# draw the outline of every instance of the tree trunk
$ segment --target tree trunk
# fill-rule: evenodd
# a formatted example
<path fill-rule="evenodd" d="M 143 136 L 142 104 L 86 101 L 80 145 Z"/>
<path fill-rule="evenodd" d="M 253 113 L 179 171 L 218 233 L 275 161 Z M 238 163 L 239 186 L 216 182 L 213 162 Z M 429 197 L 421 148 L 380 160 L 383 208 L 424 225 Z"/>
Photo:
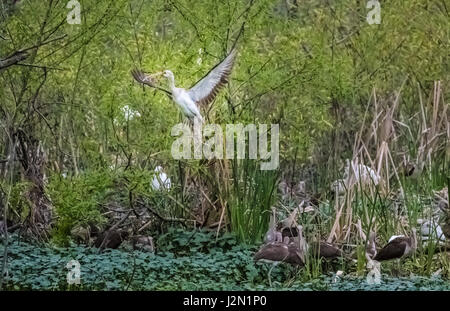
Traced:
<path fill-rule="evenodd" d="M 49 230 L 51 226 L 52 216 L 52 206 L 50 201 L 45 192 L 44 170 L 46 159 L 45 154 L 38 140 L 31 137 L 27 137 L 23 131 L 19 130 L 17 133 L 18 143 L 17 148 L 17 156 L 22 166 L 24 175 L 25 178 L 32 183 L 32 185 L 25 195 L 31 204 L 31 210 L 27 222 L 28 228 L 32 234 L 44 239 L 48 237 Z"/>

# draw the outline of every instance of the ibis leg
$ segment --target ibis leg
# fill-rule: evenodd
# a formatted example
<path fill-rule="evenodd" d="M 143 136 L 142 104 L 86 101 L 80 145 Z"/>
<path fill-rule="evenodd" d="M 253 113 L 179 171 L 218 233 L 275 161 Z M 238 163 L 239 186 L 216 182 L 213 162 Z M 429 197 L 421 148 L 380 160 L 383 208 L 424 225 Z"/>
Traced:
<path fill-rule="evenodd" d="M 270 288 L 272 288 L 271 275 L 271 273 L 274 268 L 277 264 L 278 263 L 274 263 L 270 269 L 268 273 L 269 284 Z"/>

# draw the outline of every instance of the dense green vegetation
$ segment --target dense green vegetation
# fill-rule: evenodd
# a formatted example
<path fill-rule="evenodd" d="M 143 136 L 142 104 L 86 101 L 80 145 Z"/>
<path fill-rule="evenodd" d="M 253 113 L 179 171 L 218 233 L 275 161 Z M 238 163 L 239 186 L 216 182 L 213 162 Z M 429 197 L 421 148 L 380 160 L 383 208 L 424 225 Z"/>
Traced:
<path fill-rule="evenodd" d="M 254 248 L 239 245 L 236 239 L 229 235 L 224 235 L 214 243 L 213 235 L 202 232 L 172 231 L 161 238 L 162 248 L 156 255 L 138 251 L 133 252 L 125 247 L 120 250 L 110 250 L 99 254 L 97 250 L 73 245 L 68 248 L 58 248 L 46 246 L 37 247 L 13 237 L 10 247 L 10 276 L 5 288 L 19 290 L 29 289 L 52 290 L 265 290 L 270 289 L 266 275 L 271 265 L 254 263 L 252 257 Z M 341 276 L 337 279 L 333 272 L 308 281 L 303 280 L 293 268 L 281 265 L 272 270 L 272 290 L 450 290 L 450 283 L 439 277 L 428 278 L 416 276 L 394 278 L 384 275 L 381 284 L 368 284 L 365 278 L 354 275 Z M 66 264 L 73 259 L 79 260 L 81 267 L 81 285 L 68 285 L 66 280 L 68 271 Z"/>
<path fill-rule="evenodd" d="M 449 289 L 450 260 L 447 254 L 426 254 L 421 243 L 417 254 L 399 268 L 393 263 L 382 264 L 385 282 L 377 288 L 365 285 L 366 261 L 364 250 L 368 232 L 376 230 L 378 248 L 384 245 L 391 235 L 408 233 L 420 220 L 435 219 L 443 226 L 450 223 L 447 188 L 447 210 L 436 216 L 440 198 L 450 183 L 450 135 L 448 98 L 450 90 L 450 4 L 444 0 L 381 1 L 381 24 L 368 25 L 366 1 L 234 0 L 216 1 L 164 0 L 81 0 L 81 24 L 69 24 L 66 20 L 69 10 L 66 0 L 0 1 L 0 220 L 15 231 L 8 248 L 0 247 L 0 258 L 6 260 L 1 281 L 8 289 L 66 289 L 64 264 L 69 257 L 81 260 L 84 279 L 82 289 L 268 289 L 267 266 L 253 264 L 252 256 L 268 228 L 271 207 L 275 206 L 281 220 L 301 204 L 311 205 L 312 212 L 300 213 L 296 222 L 303 224 L 306 236 L 346 245 L 356 261 L 324 264 L 313 260 L 305 268 L 277 267 L 271 275 L 276 289 Z M 174 160 L 171 154 L 171 127 L 184 120 L 178 108 L 162 93 L 138 85 L 129 72 L 136 67 L 152 73 L 168 69 L 174 71 L 177 86 L 190 87 L 229 52 L 236 41 L 239 54 L 229 83 L 211 106 L 201 110 L 209 124 L 280 124 L 280 166 L 274 171 L 260 171 L 258 159 Z M 81 241 L 72 233 L 94 224 L 100 232 L 117 226 L 129 233 L 153 236 L 157 254 L 108 249 L 99 253 L 88 239 Z M 340 196 L 331 185 L 344 177 L 347 158 L 372 168 L 381 177 L 378 184 L 360 182 L 352 175 Z M 151 187 L 156 165 L 161 165 L 171 180 L 171 188 L 159 192 Z M 336 270 L 344 270 L 344 278 L 336 284 L 331 281 Z M 304 181 L 304 190 L 285 191 L 281 184 L 294 188 Z M 427 278 L 401 279 L 411 274 Z M 102 271 L 98 278 L 88 270 Z M 436 273 L 444 280 L 429 278 Z M 200 228 L 212 233 L 197 233 Z"/>

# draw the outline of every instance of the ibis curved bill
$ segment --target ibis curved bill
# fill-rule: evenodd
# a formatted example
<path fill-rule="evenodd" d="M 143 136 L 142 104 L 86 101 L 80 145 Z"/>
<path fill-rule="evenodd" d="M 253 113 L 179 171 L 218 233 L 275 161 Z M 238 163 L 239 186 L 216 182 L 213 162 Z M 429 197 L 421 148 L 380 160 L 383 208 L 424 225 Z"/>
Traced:
<path fill-rule="evenodd" d="M 275 208 L 272 208 L 272 215 L 270 216 L 269 227 L 269 228 L 265 236 L 264 242 L 267 243 L 271 242 L 276 241 L 278 240 L 277 235 L 282 233 L 276 231 L 276 212 Z"/>
<path fill-rule="evenodd" d="M 169 80 L 170 91 L 160 87 L 155 84 L 155 75 L 150 75 L 136 69 L 131 72 L 134 78 L 138 82 L 162 91 L 171 97 L 174 102 L 178 105 L 185 116 L 190 120 L 203 122 L 203 118 L 199 110 L 199 106 L 210 104 L 215 98 L 221 89 L 228 81 L 233 67 L 236 54 L 236 49 L 234 48 L 228 55 L 227 57 L 215 66 L 202 78 L 193 86 L 189 89 L 180 88 L 175 86 L 175 78 L 173 72 L 169 70 L 164 70 L 161 74 Z"/>

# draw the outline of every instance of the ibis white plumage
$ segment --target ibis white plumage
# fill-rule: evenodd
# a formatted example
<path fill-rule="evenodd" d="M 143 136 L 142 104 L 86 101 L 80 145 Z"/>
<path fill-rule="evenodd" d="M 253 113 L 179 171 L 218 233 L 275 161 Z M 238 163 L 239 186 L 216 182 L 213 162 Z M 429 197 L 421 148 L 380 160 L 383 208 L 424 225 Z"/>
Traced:
<path fill-rule="evenodd" d="M 441 243 L 445 243 L 446 239 L 443 231 L 440 225 L 434 220 L 425 220 L 419 219 L 418 222 L 421 226 L 421 234 L 422 240 L 423 242 L 432 240 L 433 241 Z"/>
<path fill-rule="evenodd" d="M 133 70 L 132 74 L 135 80 L 141 83 L 157 89 L 163 91 L 171 97 L 173 101 L 177 104 L 183 113 L 189 120 L 203 122 L 203 118 L 200 112 L 199 106 L 210 104 L 215 98 L 220 90 L 228 81 L 233 67 L 236 54 L 236 49 L 233 49 L 226 58 L 214 67 L 201 79 L 192 87 L 189 89 L 180 88 L 175 86 L 175 78 L 173 72 L 169 70 L 164 70 L 161 74 L 168 79 L 170 91 L 155 85 L 154 75 L 150 75 L 138 70 Z"/>
<path fill-rule="evenodd" d="M 157 166 L 154 171 L 155 171 L 155 174 L 152 181 L 152 186 L 153 190 L 159 190 L 164 189 L 169 190 L 171 187 L 171 181 L 167 174 L 163 172 L 163 168 L 161 166 Z"/>

